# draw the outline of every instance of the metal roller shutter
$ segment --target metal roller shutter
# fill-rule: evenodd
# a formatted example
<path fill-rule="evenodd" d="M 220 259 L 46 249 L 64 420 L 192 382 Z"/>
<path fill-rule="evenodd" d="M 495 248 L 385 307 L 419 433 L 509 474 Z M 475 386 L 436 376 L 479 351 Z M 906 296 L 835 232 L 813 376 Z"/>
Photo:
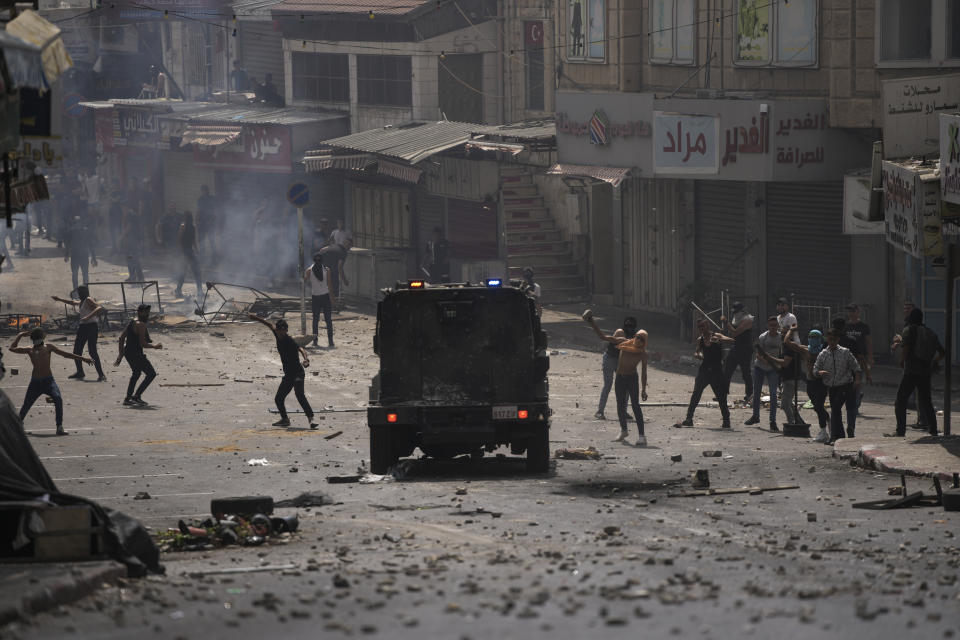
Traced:
<path fill-rule="evenodd" d="M 843 182 L 819 183 L 769 183 L 766 190 L 767 288 L 771 294 L 784 295 L 795 294 L 799 302 L 818 303 L 838 309 L 850 296 L 850 237 L 842 234 L 843 206 Z"/>
<path fill-rule="evenodd" d="M 745 245 L 745 228 L 746 184 L 741 182 L 713 181 L 697 181 L 695 190 L 696 222 L 695 240 L 696 246 L 696 261 L 695 265 L 696 279 L 706 287 L 708 297 L 719 299 L 719 291 L 727 288 L 734 297 L 740 297 L 744 291 L 744 273 L 743 260 Z"/>
<path fill-rule="evenodd" d="M 207 185 L 213 194 L 216 190 L 215 175 L 213 169 L 199 168 L 194 165 L 192 152 L 171 152 L 163 152 L 164 184 L 164 198 L 163 209 L 168 208 L 171 203 L 175 205 L 177 212 L 190 211 L 196 213 L 197 200 L 200 196 L 200 189 L 202 185 Z"/>
<path fill-rule="evenodd" d="M 680 235 L 674 232 L 680 227 L 680 181 L 665 179 L 633 179 L 626 183 L 623 196 L 624 210 L 624 235 L 629 252 L 630 275 L 629 288 L 631 308 L 671 313 L 676 310 L 680 290 L 681 256 Z"/>
<path fill-rule="evenodd" d="M 486 210 L 482 202 L 448 198 L 447 203 L 448 223 L 447 238 L 450 243 L 452 255 L 458 259 L 481 260 L 498 258 L 498 230 L 496 210 L 492 208 Z"/>
<path fill-rule="evenodd" d="M 434 227 L 444 228 L 444 197 L 432 195 L 423 190 L 419 190 L 416 195 L 417 199 L 417 233 L 418 251 L 423 251 L 426 244 L 432 237 Z M 423 256 L 418 255 L 418 259 L 422 259 Z"/>
<path fill-rule="evenodd" d="M 281 35 L 279 31 L 274 30 L 272 21 L 256 22 L 245 22 L 240 23 L 239 31 L 242 62 L 249 75 L 262 84 L 267 73 L 272 73 L 274 84 L 282 96 L 284 84 L 284 64 Z"/>

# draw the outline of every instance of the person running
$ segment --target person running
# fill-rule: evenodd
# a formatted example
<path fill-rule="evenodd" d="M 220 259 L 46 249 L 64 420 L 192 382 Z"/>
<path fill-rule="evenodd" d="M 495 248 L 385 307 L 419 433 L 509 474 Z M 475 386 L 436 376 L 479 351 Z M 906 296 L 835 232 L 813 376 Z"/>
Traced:
<path fill-rule="evenodd" d="M 603 385 L 600 395 L 598 409 L 593 417 L 598 420 L 605 420 L 605 409 L 610 391 L 612 387 L 620 353 L 615 343 L 606 341 L 607 336 L 596 326 L 595 322 L 591 322 L 591 326 L 600 338 L 606 342 L 602 358 L 602 365 Z M 609 337 L 624 337 L 628 335 L 635 335 L 637 331 L 637 319 L 631 316 L 624 318 L 622 327 Z"/>
<path fill-rule="evenodd" d="M 50 364 L 51 354 L 55 353 L 63 357 L 86 362 L 90 364 L 94 363 L 91 359 L 66 352 L 53 345 L 44 344 L 45 335 L 42 329 L 38 328 L 29 331 L 20 332 L 9 348 L 10 352 L 28 355 L 33 366 L 31 377 L 22 406 L 19 413 L 19 418 L 23 421 L 35 401 L 42 395 L 51 397 L 55 407 L 56 435 L 68 435 L 63 426 L 63 405 L 61 392 L 53 377 Z M 20 340 L 28 335 L 32 341 L 33 347 L 19 347 Z"/>
<path fill-rule="evenodd" d="M 846 335 L 835 328 L 827 333 L 827 348 L 820 352 L 814 365 L 814 374 L 822 380 L 827 387 L 831 406 L 831 442 L 844 438 L 842 411 L 846 405 L 847 423 L 847 437 L 854 438 L 857 412 L 855 398 L 855 393 L 860 384 L 860 364 L 848 349 L 839 345 L 839 340 Z"/>
<path fill-rule="evenodd" d="M 647 443 L 644 428 L 644 420 L 639 400 L 647 401 L 647 370 L 648 358 L 647 351 L 648 335 L 645 330 L 639 330 L 629 338 L 619 330 L 612 336 L 605 335 L 596 327 L 592 312 L 588 310 L 582 315 L 602 339 L 615 345 L 619 352 L 617 368 L 615 373 L 614 386 L 618 417 L 621 429 L 620 434 L 615 442 L 626 442 L 629 434 L 627 426 L 627 403 L 629 398 L 638 427 L 637 447 L 645 447 Z M 641 373 L 638 377 L 637 366 L 641 366 Z"/>
<path fill-rule="evenodd" d="M 760 423 L 761 395 L 764 381 L 767 382 L 769 393 L 769 430 L 773 432 L 779 431 L 776 420 L 777 406 L 777 390 L 779 379 L 776 366 L 771 362 L 771 358 L 779 358 L 782 351 L 782 341 L 780 337 L 780 324 L 776 316 L 770 316 L 767 320 L 767 330 L 760 335 L 755 346 L 757 354 L 753 369 L 753 391 L 752 416 L 743 423 L 747 426 Z"/>
<path fill-rule="evenodd" d="M 137 317 L 131 320 L 119 337 L 119 354 L 113 366 L 119 366 L 121 360 L 125 358 L 131 368 L 131 375 L 123 405 L 128 406 L 146 406 L 147 404 L 142 398 L 143 393 L 156 376 L 156 372 L 143 351 L 148 348 L 162 349 L 161 343 L 153 343 L 146 328 L 151 305 L 142 304 L 137 307 Z M 138 388 L 136 384 L 142 373 L 144 377 Z"/>
<path fill-rule="evenodd" d="M 718 332 L 712 332 L 706 319 L 700 319 L 697 324 L 701 334 L 698 339 L 695 356 L 702 361 L 696 377 L 694 389 L 688 406 L 686 418 L 680 424 L 692 428 L 694 414 L 705 388 L 710 386 L 717 398 L 721 412 L 723 429 L 731 429 L 729 409 L 727 405 L 728 383 L 723 368 L 722 343 L 729 344 L 735 342 L 735 338 L 730 337 Z"/>
<path fill-rule="evenodd" d="M 288 323 L 281 318 L 273 325 L 263 318 L 251 313 L 248 317 L 266 326 L 273 332 L 281 359 L 284 374 L 274 400 L 281 418 L 272 425 L 280 427 L 289 427 L 290 423 L 285 406 L 285 400 L 292 389 L 295 393 L 296 397 L 307 418 L 310 429 L 315 429 L 319 426 L 314 420 L 314 414 L 304 392 L 305 368 L 309 366 L 309 359 L 304 349 L 298 345 L 288 333 Z"/>
<path fill-rule="evenodd" d="M 79 300 L 68 299 L 52 296 L 53 300 L 78 307 L 78 312 L 80 316 L 73 352 L 76 355 L 81 355 L 85 344 L 98 373 L 98 382 L 106 381 L 106 377 L 103 371 L 97 348 L 99 329 L 97 317 L 103 308 L 96 300 L 89 296 L 89 288 L 85 285 L 79 285 L 77 289 Z M 77 373 L 67 376 L 71 379 L 82 379 L 86 376 L 83 371 L 82 363 L 78 360 L 76 364 Z"/>
<path fill-rule="evenodd" d="M 312 345 L 318 347 L 318 339 L 319 317 L 322 312 L 325 322 L 329 348 L 334 348 L 332 317 L 332 310 L 328 284 L 331 270 L 323 265 L 323 253 L 317 252 L 313 256 L 314 264 L 306 270 L 303 276 L 304 280 L 310 283 L 313 319 L 312 330 L 314 337 Z"/>

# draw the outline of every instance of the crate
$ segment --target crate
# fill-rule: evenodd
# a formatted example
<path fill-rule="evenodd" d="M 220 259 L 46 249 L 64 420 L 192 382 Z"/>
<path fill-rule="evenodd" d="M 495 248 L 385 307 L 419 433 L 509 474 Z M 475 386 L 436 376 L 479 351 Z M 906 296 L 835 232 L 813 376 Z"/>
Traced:
<path fill-rule="evenodd" d="M 0 532 L 0 559 L 18 561 L 59 561 L 92 559 L 104 556 L 103 527 L 97 523 L 91 507 L 87 505 L 64 506 L 60 507 L 39 506 L 34 502 L 0 504 L 0 512 L 5 523 Z M 43 525 L 43 531 L 36 533 L 28 533 L 32 542 L 14 551 L 12 544 L 21 515 L 36 513 Z"/>

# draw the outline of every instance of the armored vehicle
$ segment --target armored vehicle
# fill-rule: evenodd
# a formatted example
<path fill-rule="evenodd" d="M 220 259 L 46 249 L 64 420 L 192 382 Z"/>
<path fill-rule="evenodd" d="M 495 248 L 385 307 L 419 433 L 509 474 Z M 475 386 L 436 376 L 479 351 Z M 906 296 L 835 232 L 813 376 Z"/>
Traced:
<path fill-rule="evenodd" d="M 402 457 L 411 455 L 417 446 L 428 456 L 443 459 L 466 453 L 477 457 L 508 444 L 514 454 L 526 453 L 527 470 L 535 473 L 548 471 L 550 412 L 548 404 L 548 368 L 547 339 L 534 301 L 520 288 L 521 284 L 492 279 L 481 283 L 429 285 L 416 280 L 385 290 L 385 298 L 378 304 L 374 350 L 380 360 L 380 371 L 372 380 L 368 413 L 371 471 L 382 475 Z"/>

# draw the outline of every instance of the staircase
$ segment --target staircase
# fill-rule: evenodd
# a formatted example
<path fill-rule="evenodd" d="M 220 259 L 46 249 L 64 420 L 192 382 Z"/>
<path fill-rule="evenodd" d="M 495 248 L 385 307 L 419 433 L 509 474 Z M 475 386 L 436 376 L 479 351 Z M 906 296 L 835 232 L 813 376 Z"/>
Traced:
<path fill-rule="evenodd" d="M 523 167 L 501 167 L 501 192 L 505 222 L 509 275 L 510 279 L 522 279 L 522 272 L 525 267 L 532 267 L 535 274 L 534 279 L 541 286 L 543 302 L 556 302 L 581 300 L 586 298 L 586 285 L 572 253 L 570 242 L 561 239 L 561 234 L 530 173 Z"/>

